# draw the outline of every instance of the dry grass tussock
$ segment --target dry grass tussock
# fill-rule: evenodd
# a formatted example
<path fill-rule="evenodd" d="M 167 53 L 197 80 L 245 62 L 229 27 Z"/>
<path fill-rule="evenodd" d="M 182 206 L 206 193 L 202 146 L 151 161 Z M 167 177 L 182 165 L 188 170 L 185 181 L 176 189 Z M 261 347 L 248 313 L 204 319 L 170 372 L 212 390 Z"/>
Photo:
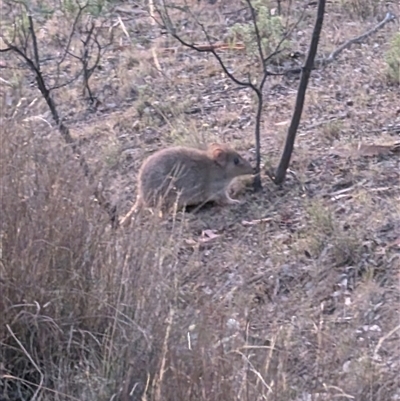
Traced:
<path fill-rule="evenodd" d="M 351 269 L 344 273 L 333 298 L 328 295 L 337 277 L 331 263 L 359 266 L 368 253 L 359 233 L 348 235 L 317 202 L 306 208 L 311 226 L 295 242 L 299 256 L 305 250 L 322 256 L 307 266 L 288 257 L 286 265 L 279 255 L 285 248 L 279 237 L 268 244 L 262 229 L 235 239 L 236 253 L 223 241 L 217 244 L 219 259 L 213 253 L 214 263 L 206 257 L 212 251 L 200 248 L 189 249 L 186 243 L 190 222 L 181 218 L 161 224 L 154 218 L 139 219 L 127 231 L 110 232 L 104 215 L 92 200 L 77 163 L 50 130 L 44 137 L 31 128 L 7 119 L 1 150 L 1 296 L 0 300 L 1 376 L 2 400 L 140 400 L 308 400 L 312 388 L 316 399 L 327 399 L 347 392 L 368 400 L 388 400 L 387 395 L 398 395 L 398 344 L 381 334 L 394 325 L 398 316 L 398 294 L 388 270 L 377 276 L 387 281 L 386 288 L 374 280 L 374 267 L 368 266 L 362 271 Z M 352 301 L 339 287 L 353 287 L 357 281 L 357 291 Z M 263 290 L 255 299 L 252 284 L 261 279 Z M 257 255 L 257 251 L 275 254 L 275 259 Z M 312 301 L 325 299 L 318 308 Z M 332 307 L 342 312 L 330 316 Z M 263 274 L 254 276 L 258 268 Z"/>
<path fill-rule="evenodd" d="M 338 400 L 395 401 L 400 399 L 400 370 L 399 161 L 393 153 L 365 157 L 354 151 L 360 139 L 372 144 L 393 141 L 398 120 L 398 88 L 386 85 L 383 56 L 395 28 L 389 27 L 376 38 L 380 45 L 367 44 L 343 54 L 337 65 L 313 73 L 295 151 L 286 183 L 277 189 L 263 177 L 265 187 L 261 194 L 241 193 L 244 204 L 228 208 L 206 207 L 195 213 L 179 213 L 164 221 L 143 213 L 127 228 L 111 231 L 107 217 L 92 197 L 93 191 L 72 154 L 46 120 L 49 112 L 21 69 L 4 69 L 4 78 L 13 84 L 2 88 L 0 170 L 0 401 L 192 401 L 303 401 Z M 166 145 L 220 140 L 234 144 L 245 156 L 252 158 L 254 100 L 247 91 L 239 91 L 218 69 L 211 57 L 188 52 L 160 35 L 152 42 L 154 28 L 145 12 L 132 18 L 128 1 L 119 8 L 132 43 L 121 29 L 91 82 L 103 105 L 96 112 L 88 111 L 79 81 L 53 93 L 59 108 L 95 174 L 123 215 L 134 201 L 136 171 L 146 155 Z M 267 82 L 263 127 L 263 161 L 275 163 L 281 150 L 298 80 L 276 76 Z M 357 36 L 371 25 L 367 15 L 355 16 L 363 1 L 329 2 L 321 52 L 344 40 L 342 34 Z M 218 1 L 209 11 L 210 27 L 218 38 L 221 23 L 232 16 L 233 1 Z M 49 51 L 57 49 L 56 30 L 66 28 L 50 18 L 38 44 Z M 309 16 L 291 40 L 293 48 L 306 49 L 315 10 L 308 9 Z M 246 66 L 242 53 L 224 53 L 233 69 L 239 71 Z M 155 68 L 151 48 L 156 41 L 161 73 Z M 375 1 L 367 0 L 369 14 L 375 11 Z M 78 67 L 70 60 L 65 72 Z M 176 52 L 161 52 L 174 45 Z M 337 25 L 342 29 L 333 38 Z"/>

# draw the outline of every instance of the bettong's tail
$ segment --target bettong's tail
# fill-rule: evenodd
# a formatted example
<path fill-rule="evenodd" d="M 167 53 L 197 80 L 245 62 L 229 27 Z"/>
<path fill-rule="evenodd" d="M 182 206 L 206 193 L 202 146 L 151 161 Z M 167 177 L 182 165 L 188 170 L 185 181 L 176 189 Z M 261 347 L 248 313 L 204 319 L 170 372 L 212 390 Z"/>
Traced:
<path fill-rule="evenodd" d="M 127 214 L 120 220 L 119 225 L 122 227 L 128 225 L 128 224 L 131 220 L 132 215 L 136 213 L 140 208 L 142 204 L 141 198 L 139 197 L 137 197 L 137 199 L 135 203 L 131 208 Z"/>

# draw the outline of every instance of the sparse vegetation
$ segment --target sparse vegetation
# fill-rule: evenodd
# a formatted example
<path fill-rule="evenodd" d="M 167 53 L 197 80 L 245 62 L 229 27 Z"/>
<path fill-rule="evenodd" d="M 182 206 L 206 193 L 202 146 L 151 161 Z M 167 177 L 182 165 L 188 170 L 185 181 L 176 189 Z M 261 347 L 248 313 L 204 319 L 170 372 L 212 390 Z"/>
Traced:
<path fill-rule="evenodd" d="M 282 21 L 282 16 L 278 15 L 275 7 L 276 3 L 258 0 L 251 3 L 256 13 L 256 21 L 260 38 L 260 43 L 262 47 L 264 56 L 274 53 L 275 49 L 279 47 L 280 53 L 275 55 L 273 59 L 279 59 L 283 51 L 289 51 L 290 41 L 284 37 L 285 31 L 285 27 Z M 257 45 L 257 35 L 253 21 L 249 21 L 244 23 L 236 23 L 231 27 L 232 43 L 233 47 L 238 42 L 243 43 L 249 56 L 257 62 L 259 61 L 259 51 Z"/>
<path fill-rule="evenodd" d="M 386 52 L 387 74 L 390 83 L 400 84 L 400 33 L 396 33 L 390 43 L 390 49 Z"/>
<path fill-rule="evenodd" d="M 335 141 L 340 139 L 340 132 L 342 128 L 342 124 L 341 121 L 330 121 L 325 124 L 322 127 L 321 131 L 326 140 L 331 143 Z"/>
<path fill-rule="evenodd" d="M 111 230 L 108 216 L 93 197 L 93 189 L 71 147 L 66 145 L 24 63 L 9 52 L 1 53 L 0 240 L 0 401 L 233 401 L 295 401 L 352 399 L 370 401 L 394 401 L 400 397 L 398 382 L 400 343 L 400 293 L 398 282 L 400 272 L 399 169 L 396 147 L 378 156 L 372 145 L 399 141 L 398 93 L 385 80 L 375 81 L 375 71 L 385 71 L 385 47 L 365 44 L 360 57 L 357 48 L 341 53 L 340 69 L 329 66 L 310 76 L 311 97 L 307 97 L 288 179 L 281 187 L 266 185 L 261 193 L 242 192 L 245 204 L 230 208 L 206 207 L 193 214 L 189 210 L 162 221 L 149 213 L 140 215 L 129 227 Z M 89 166 L 95 185 L 100 182 L 105 194 L 123 214 L 134 203 L 136 173 L 144 157 L 169 143 L 215 141 L 231 142 L 254 162 L 253 121 L 249 116 L 255 107 L 247 90 L 240 90 L 215 68 L 214 59 L 203 54 L 191 52 L 162 35 L 141 6 L 142 2 L 106 2 L 98 12 L 106 27 L 114 27 L 114 37 L 90 78 L 91 88 L 101 103 L 94 109 L 84 97 L 81 78 L 51 92 L 61 117 Z M 274 164 L 279 159 L 283 138 L 277 135 L 290 121 L 298 81 L 290 76 L 273 76 L 265 88 L 262 132 L 263 158 Z M 57 76 L 53 56 L 60 55 L 60 45 L 71 32 L 68 20 L 55 13 L 43 13 L 50 5 L 44 0 L 31 16 L 40 20 L 37 38 L 44 78 L 51 83 Z M 330 2 L 320 44 L 322 52 L 331 45 L 334 29 L 340 42 L 372 27 L 344 11 L 339 2 Z M 193 1 L 190 7 L 203 7 L 207 29 L 214 37 L 224 37 L 220 22 L 243 23 L 240 1 L 220 0 L 215 4 Z M 302 32 L 290 42 L 300 49 L 307 49 L 313 23 L 306 19 Z M 83 67 L 73 56 L 59 72 L 64 84 Z M 239 51 L 223 54 L 233 71 L 242 69 L 244 59 Z M 379 40 L 388 44 L 399 27 L 389 24 L 381 30 Z M 19 8 L 13 1 L 12 14 L 2 12 L 1 26 L 7 26 Z M 371 144 L 370 153 L 361 153 L 360 141 Z M 105 28 L 98 33 L 106 41 L 110 32 Z M 293 7 L 301 11 L 304 1 L 293 2 Z M 157 115 L 157 100 L 164 118 Z"/>
<path fill-rule="evenodd" d="M 381 6 L 381 2 L 378 0 L 340 0 L 344 11 L 348 13 L 353 18 L 359 18 L 365 20 L 372 17 L 376 15 L 379 9 L 379 6 Z"/>

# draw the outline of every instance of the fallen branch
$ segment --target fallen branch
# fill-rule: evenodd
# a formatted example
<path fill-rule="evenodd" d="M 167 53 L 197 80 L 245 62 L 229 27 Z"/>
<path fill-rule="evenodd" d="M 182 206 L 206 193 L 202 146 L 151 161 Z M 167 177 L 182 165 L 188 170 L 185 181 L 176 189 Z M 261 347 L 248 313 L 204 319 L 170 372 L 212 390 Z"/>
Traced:
<path fill-rule="evenodd" d="M 397 18 L 392 12 L 388 12 L 383 20 L 374 27 L 363 34 L 359 36 L 349 40 L 340 46 L 328 56 L 329 57 L 320 61 L 323 65 L 329 64 L 337 58 L 339 54 L 352 45 L 356 43 L 360 43 L 367 38 L 375 33 L 380 29 L 381 29 L 389 22 L 393 21 Z"/>
<path fill-rule="evenodd" d="M 319 69 L 331 63 L 336 60 L 339 55 L 346 49 L 350 48 L 353 44 L 358 43 L 362 43 L 366 39 L 384 27 L 388 23 L 398 18 L 392 12 L 388 12 L 383 20 L 374 27 L 361 35 L 358 36 L 347 41 L 331 53 L 328 57 L 316 59 L 312 68 L 314 70 Z M 270 75 L 283 76 L 287 76 L 293 74 L 299 74 L 303 71 L 301 67 L 294 67 L 296 68 L 282 69 L 278 69 L 278 72 L 270 73 Z"/>
<path fill-rule="evenodd" d="M 245 46 L 242 44 L 231 45 L 226 43 L 216 43 L 212 44 L 202 44 L 196 45 L 196 48 L 200 50 L 206 51 L 217 50 L 244 50 Z M 164 51 L 169 49 L 165 48 Z"/>

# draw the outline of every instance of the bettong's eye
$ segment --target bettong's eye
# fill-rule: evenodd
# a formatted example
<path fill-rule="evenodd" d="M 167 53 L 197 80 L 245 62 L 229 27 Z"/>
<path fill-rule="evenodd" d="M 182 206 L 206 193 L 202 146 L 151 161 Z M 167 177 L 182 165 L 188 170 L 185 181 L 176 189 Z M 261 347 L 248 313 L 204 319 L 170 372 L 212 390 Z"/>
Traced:
<path fill-rule="evenodd" d="M 240 161 L 238 157 L 235 157 L 234 160 L 234 164 L 237 165 L 238 165 Z"/>

